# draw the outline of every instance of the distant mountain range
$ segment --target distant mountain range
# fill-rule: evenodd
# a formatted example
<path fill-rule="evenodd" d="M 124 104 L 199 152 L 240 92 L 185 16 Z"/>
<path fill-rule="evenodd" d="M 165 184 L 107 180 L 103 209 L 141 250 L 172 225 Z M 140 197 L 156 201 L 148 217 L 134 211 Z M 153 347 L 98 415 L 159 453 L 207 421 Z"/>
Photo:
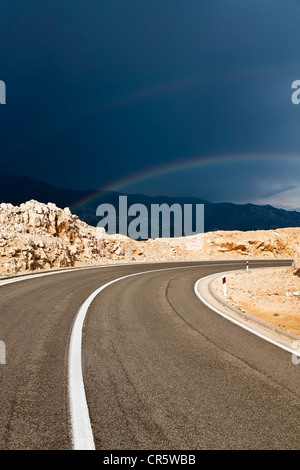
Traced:
<path fill-rule="evenodd" d="M 128 206 L 135 203 L 140 203 L 146 206 L 150 212 L 150 204 L 160 204 L 165 203 L 169 205 L 176 203 L 181 205 L 188 204 L 204 204 L 204 228 L 205 232 L 220 230 L 239 230 L 243 231 L 256 230 L 266 230 L 289 227 L 300 227 L 300 212 L 280 209 L 267 205 L 262 206 L 253 204 L 211 203 L 202 199 L 182 197 L 177 198 L 160 196 L 156 197 L 147 196 L 140 194 L 129 194 L 128 199 Z M 98 204 L 109 203 L 118 208 L 120 193 L 112 192 L 65 189 L 56 187 L 49 184 L 26 177 L 16 176 L 0 176 L 0 202 L 10 203 L 17 205 L 32 199 L 45 203 L 51 202 L 62 208 L 67 207 L 82 220 L 91 225 L 96 226 L 101 219 L 95 215 Z"/>

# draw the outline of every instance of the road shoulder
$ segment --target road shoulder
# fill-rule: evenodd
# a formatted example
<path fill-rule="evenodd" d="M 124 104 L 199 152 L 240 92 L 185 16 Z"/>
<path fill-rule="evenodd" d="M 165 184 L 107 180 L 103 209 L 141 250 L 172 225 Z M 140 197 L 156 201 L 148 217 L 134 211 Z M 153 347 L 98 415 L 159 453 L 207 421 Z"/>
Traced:
<path fill-rule="evenodd" d="M 195 285 L 195 292 L 199 299 L 215 312 L 260 336 L 292 352 L 298 353 L 300 338 L 288 332 L 282 330 L 264 321 L 254 317 L 238 309 L 222 298 L 216 293 L 213 287 L 213 282 L 219 277 L 221 281 L 222 276 L 226 276 L 227 272 L 222 273 L 218 273 L 198 280 Z"/>

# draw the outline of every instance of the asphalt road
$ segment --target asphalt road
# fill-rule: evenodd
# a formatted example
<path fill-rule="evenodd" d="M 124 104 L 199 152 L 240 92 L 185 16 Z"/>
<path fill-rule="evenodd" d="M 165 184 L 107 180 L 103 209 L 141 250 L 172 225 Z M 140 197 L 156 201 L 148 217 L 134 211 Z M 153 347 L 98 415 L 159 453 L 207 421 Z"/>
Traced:
<path fill-rule="evenodd" d="M 215 272 L 237 269 L 240 263 L 224 265 L 224 260 L 219 266 L 217 262 L 144 264 L 72 271 L 35 278 L 0 287 L 0 338 L 6 344 L 6 364 L 0 365 L 0 449 L 39 450 L 72 449 L 71 428 L 68 395 L 68 358 L 70 335 L 78 309 L 89 295 L 102 285 L 121 276 L 151 270 L 163 270 L 126 278 L 107 287 L 95 298 L 88 311 L 83 330 L 82 357 L 84 381 L 88 406 L 96 449 L 156 450 L 255 449 L 300 449 L 300 365 L 293 364 L 291 354 L 250 333 L 213 312 L 200 302 L 193 290 L 197 279 Z M 282 262 L 255 262 L 256 266 L 282 265 Z"/>

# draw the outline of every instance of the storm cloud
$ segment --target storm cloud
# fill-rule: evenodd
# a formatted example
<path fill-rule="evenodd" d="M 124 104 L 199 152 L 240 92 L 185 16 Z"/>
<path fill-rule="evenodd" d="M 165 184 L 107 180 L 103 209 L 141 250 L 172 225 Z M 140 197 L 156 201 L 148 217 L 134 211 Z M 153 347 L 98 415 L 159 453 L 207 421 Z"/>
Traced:
<path fill-rule="evenodd" d="M 300 156 L 300 107 L 291 103 L 291 83 L 300 77 L 299 53 L 300 33 L 299 25 L 300 15 L 299 1 L 291 0 L 202 0 L 153 0 L 149 2 L 115 0 L 111 2 L 101 0 L 86 2 L 82 0 L 6 1 L 1 4 L 0 35 L 1 78 L 7 85 L 7 105 L 0 107 L 2 174 L 26 175 L 63 187 L 88 189 L 106 187 L 135 174 L 195 157 L 205 159 L 210 155 L 238 155 L 242 163 L 245 154 L 254 156 L 263 153 Z M 275 163 L 273 169 L 254 158 L 254 164 L 215 166 L 210 171 L 199 168 L 189 172 L 183 170 L 164 178 L 165 185 L 161 186 L 162 178 L 154 178 L 141 188 L 157 195 L 163 190 L 171 194 L 197 195 L 203 199 L 242 201 L 276 201 L 290 205 L 296 203 L 295 165 L 286 158 L 286 172 Z"/>

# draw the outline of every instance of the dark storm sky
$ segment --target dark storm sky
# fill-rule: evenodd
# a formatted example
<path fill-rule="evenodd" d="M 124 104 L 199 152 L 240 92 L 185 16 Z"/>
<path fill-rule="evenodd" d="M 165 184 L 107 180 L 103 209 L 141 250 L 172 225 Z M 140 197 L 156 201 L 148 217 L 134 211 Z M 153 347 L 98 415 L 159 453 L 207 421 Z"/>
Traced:
<path fill-rule="evenodd" d="M 197 158 L 199 163 L 210 156 L 219 156 L 224 162 L 209 168 L 195 167 L 189 171 L 177 172 L 126 188 L 155 194 L 192 195 L 214 200 L 231 200 L 237 202 L 268 202 L 287 207 L 300 207 L 298 184 L 300 173 L 300 107 L 291 104 L 291 83 L 300 77 L 300 1 L 292 0 L 52 0 L 1 0 L 0 5 L 0 79 L 5 81 L 7 89 L 7 105 L 0 105 L 1 147 L 1 174 L 26 175 L 62 187 L 90 189 L 103 187 L 128 177 L 159 167 Z M 231 154 L 237 156 L 238 164 L 225 162 Z M 257 159 L 257 155 L 268 153 L 269 161 Z M 282 155 L 281 159 L 272 160 L 272 153 Z M 251 155 L 256 156 L 255 163 L 251 164 Z"/>

